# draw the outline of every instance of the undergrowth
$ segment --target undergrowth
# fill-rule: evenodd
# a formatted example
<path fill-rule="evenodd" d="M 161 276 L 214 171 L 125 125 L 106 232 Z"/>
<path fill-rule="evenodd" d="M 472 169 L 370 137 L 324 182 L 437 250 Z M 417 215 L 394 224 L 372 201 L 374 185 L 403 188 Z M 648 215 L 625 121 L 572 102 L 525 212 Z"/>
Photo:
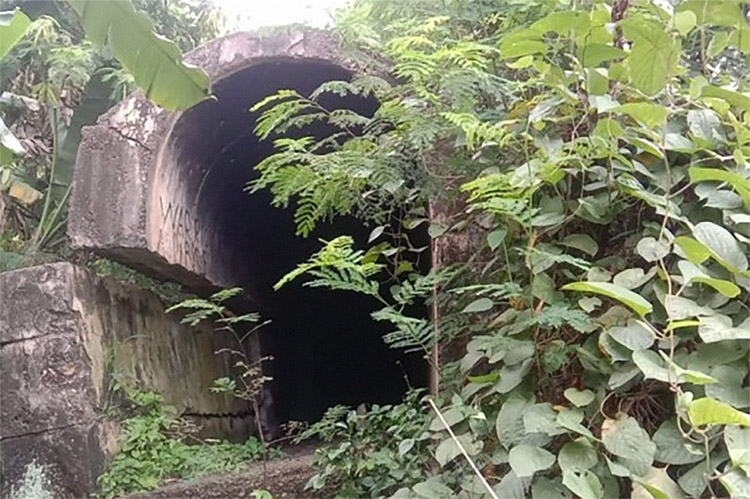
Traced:
<path fill-rule="evenodd" d="M 100 497 L 109 498 L 156 488 L 167 478 L 194 478 L 212 473 L 238 470 L 248 463 L 260 460 L 264 454 L 264 447 L 257 438 L 250 437 L 243 443 L 232 443 L 227 441 L 198 439 L 193 434 L 195 429 L 188 422 L 177 415 L 175 408 L 164 403 L 160 394 L 127 388 L 127 417 L 122 422 L 124 433 L 120 450 L 111 461 L 106 472 L 99 477 Z M 271 449 L 269 454 L 274 457 L 280 456 L 279 450 Z"/>
<path fill-rule="evenodd" d="M 298 441 L 314 437 L 328 443 L 315 452 L 315 466 L 319 471 L 307 482 L 307 487 L 313 491 L 332 490 L 345 497 L 360 497 L 389 495 L 404 484 L 416 484 L 426 478 L 429 465 L 429 455 L 426 451 L 431 436 L 429 432 L 430 419 L 426 414 L 422 392 L 411 391 L 402 404 L 374 406 L 367 410 L 355 410 L 340 406 L 331 407 L 319 422 L 312 425 L 299 436 Z"/>

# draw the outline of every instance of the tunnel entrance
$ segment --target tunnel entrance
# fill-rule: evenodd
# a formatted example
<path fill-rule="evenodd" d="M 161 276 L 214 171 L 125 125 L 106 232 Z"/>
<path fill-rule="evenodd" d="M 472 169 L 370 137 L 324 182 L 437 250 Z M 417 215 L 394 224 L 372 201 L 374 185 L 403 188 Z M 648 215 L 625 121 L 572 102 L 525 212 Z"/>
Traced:
<path fill-rule="evenodd" d="M 253 104 L 280 89 L 294 89 L 307 96 L 324 81 L 349 79 L 349 71 L 324 61 L 277 58 L 256 63 L 214 83 L 215 100 L 205 101 L 184 114 L 171 130 L 169 147 L 171 168 L 180 170 L 181 191 L 194 197 L 185 201 L 195 209 L 186 219 L 195 221 L 180 228 L 186 242 L 196 238 L 210 251 L 212 260 L 221 259 L 222 274 L 217 280 L 242 286 L 263 318 L 273 321 L 261 331 L 262 354 L 274 356 L 266 367 L 273 380 L 270 384 L 274 412 L 278 421 L 317 421 L 328 406 L 339 404 L 355 406 L 361 403 L 396 403 L 409 387 L 426 387 L 428 373 L 426 364 L 419 354 L 408 355 L 385 346 L 381 338 L 390 328 L 371 319 L 370 313 L 379 307 L 372 298 L 349 292 L 304 287 L 295 281 L 275 293 L 271 288 L 281 277 L 320 248 L 319 238 L 327 240 L 342 234 L 352 235 L 360 247 L 365 247 L 370 230 L 355 219 L 345 218 L 321 226 L 307 238 L 296 237 L 293 209 L 272 208 L 269 192 L 247 193 L 244 186 L 256 175 L 253 166 L 272 152 L 272 141 L 259 141 L 253 131 L 258 115 L 247 111 Z M 346 108 L 373 114 L 378 104 L 372 99 L 328 95 L 322 103 L 330 109 Z M 301 132 L 306 135 L 325 136 L 332 132 L 319 124 Z M 172 204 L 161 203 L 162 215 Z"/>

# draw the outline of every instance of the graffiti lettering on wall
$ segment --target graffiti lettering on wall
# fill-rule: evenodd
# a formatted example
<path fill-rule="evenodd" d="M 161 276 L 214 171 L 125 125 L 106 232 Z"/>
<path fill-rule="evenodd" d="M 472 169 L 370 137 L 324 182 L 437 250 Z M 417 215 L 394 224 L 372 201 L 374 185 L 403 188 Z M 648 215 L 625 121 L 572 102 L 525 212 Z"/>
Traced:
<path fill-rule="evenodd" d="M 159 233 L 158 250 L 169 260 L 195 272 L 205 272 L 207 264 L 207 258 L 210 251 L 210 236 L 208 228 L 200 220 L 195 212 L 195 208 L 181 199 L 174 199 L 178 196 L 161 194 L 159 198 L 161 223 Z"/>

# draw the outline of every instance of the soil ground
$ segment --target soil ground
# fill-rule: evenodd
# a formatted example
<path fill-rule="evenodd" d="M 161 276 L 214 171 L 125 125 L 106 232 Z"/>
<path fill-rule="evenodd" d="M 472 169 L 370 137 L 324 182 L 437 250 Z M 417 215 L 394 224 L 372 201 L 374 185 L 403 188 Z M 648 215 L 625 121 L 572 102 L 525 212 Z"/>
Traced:
<path fill-rule="evenodd" d="M 258 489 L 264 489 L 270 492 L 274 498 L 311 498 L 310 492 L 304 490 L 305 485 L 313 474 L 312 463 L 315 446 L 310 444 L 285 448 L 285 457 L 269 460 L 266 465 L 266 476 L 264 481 L 263 463 L 254 463 L 243 470 L 229 473 L 214 474 L 191 480 L 178 480 L 146 493 L 130 495 L 125 499 L 142 499 L 161 498 L 180 499 L 217 498 L 228 499 L 253 497 L 252 492 Z"/>

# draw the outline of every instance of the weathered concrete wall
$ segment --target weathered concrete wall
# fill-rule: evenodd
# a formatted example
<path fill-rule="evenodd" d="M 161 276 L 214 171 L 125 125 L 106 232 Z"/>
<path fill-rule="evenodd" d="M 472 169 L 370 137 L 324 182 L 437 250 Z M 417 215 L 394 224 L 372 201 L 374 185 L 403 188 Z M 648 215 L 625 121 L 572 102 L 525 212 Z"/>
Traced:
<path fill-rule="evenodd" d="M 0 444 L 2 495 L 22 476 L 26 466 L 33 460 L 47 468 L 59 496 L 81 497 L 94 490 L 96 477 L 103 471 L 107 459 L 117 448 L 118 426 L 102 416 L 102 409 L 111 403 L 107 388 L 112 372 L 118 372 L 124 380 L 159 392 L 182 413 L 213 416 L 203 419 L 214 432 L 228 433 L 235 427 L 243 431 L 250 430 L 248 405 L 236 399 L 211 393 L 208 389 L 214 379 L 229 374 L 228 358 L 213 354 L 224 342 L 210 327 L 189 328 L 180 324 L 178 315 L 164 313 L 164 306 L 155 294 L 94 276 L 91 272 L 66 262 L 28 268 L 0 274 Z M 115 360 L 107 366 L 107 359 L 112 352 Z"/>
<path fill-rule="evenodd" d="M 184 112 L 169 112 L 158 108 L 137 92 L 100 118 L 96 126 L 85 128 L 77 160 L 68 229 L 73 245 L 80 247 L 91 248 L 110 257 L 160 276 L 181 282 L 195 289 L 235 285 L 236 270 L 224 251 L 215 251 L 223 242 L 212 225 L 201 219 L 196 203 L 207 168 L 193 154 L 180 154 L 185 142 L 211 140 L 211 136 L 182 137 L 181 123 L 193 113 L 212 113 L 217 101 L 207 100 Z M 210 76 L 214 85 L 244 69 L 269 61 L 317 61 L 346 66 L 339 56 L 335 38 L 328 32 L 298 28 L 289 28 L 264 35 L 243 32 L 216 39 L 188 54 L 185 59 L 204 68 Z"/>

